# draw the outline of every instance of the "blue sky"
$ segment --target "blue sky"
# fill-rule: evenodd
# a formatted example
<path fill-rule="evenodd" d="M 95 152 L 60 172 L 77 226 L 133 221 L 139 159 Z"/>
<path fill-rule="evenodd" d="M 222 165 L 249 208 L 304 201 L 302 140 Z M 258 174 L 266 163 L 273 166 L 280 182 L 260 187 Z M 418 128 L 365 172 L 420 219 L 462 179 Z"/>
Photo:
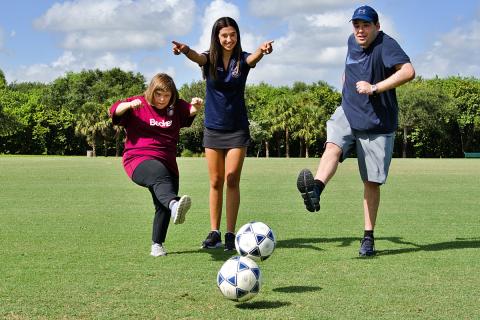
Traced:
<path fill-rule="evenodd" d="M 436 0 L 388 0 L 366 1 L 344 0 L 117 0 L 77 0 L 65 1 L 43 0 L 17 0 L 13 1 L 0 1 L 0 65 L 9 83 L 31 81 L 49 82 L 69 71 L 77 72 L 83 69 L 109 69 L 115 67 L 142 73 L 148 81 L 156 72 L 166 72 L 173 76 L 178 86 L 201 79 L 200 68 L 182 56 L 174 56 L 171 52 L 171 39 L 186 43 L 198 51 L 207 50 L 212 24 L 220 16 L 230 16 L 236 19 L 240 26 L 243 50 L 252 52 L 265 40 L 274 40 L 274 52 L 264 58 L 249 75 L 249 83 L 267 82 L 273 85 L 290 85 L 297 80 L 309 83 L 323 80 L 339 89 L 346 51 L 346 40 L 351 31 L 350 18 L 355 8 L 366 3 L 374 7 L 379 14 L 382 30 L 396 39 L 410 57 L 418 75 L 428 78 L 455 75 L 480 77 L 480 2 L 475 0 L 440 1 Z"/>

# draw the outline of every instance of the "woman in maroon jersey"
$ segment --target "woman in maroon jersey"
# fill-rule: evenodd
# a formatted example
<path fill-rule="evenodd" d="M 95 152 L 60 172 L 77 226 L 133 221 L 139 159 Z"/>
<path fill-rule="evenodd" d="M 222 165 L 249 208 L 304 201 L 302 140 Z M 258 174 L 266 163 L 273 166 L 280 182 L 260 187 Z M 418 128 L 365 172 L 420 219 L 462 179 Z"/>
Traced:
<path fill-rule="evenodd" d="M 191 198 L 187 195 L 178 197 L 179 185 L 179 174 L 176 159 L 177 146 L 180 128 L 187 127 L 191 125 L 198 109 L 204 104 L 201 98 L 193 98 L 190 104 L 178 97 L 178 92 L 172 78 L 166 74 L 161 73 L 154 76 L 144 94 L 127 98 L 114 103 L 109 110 L 113 124 L 124 126 L 126 133 L 126 137 L 123 158 L 123 165 L 127 174 L 136 184 L 148 188 L 152 196 L 155 208 L 155 215 L 153 224 L 151 256 L 166 256 L 166 251 L 163 246 L 171 217 L 175 225 L 185 222 L 185 216 L 191 205 Z"/>

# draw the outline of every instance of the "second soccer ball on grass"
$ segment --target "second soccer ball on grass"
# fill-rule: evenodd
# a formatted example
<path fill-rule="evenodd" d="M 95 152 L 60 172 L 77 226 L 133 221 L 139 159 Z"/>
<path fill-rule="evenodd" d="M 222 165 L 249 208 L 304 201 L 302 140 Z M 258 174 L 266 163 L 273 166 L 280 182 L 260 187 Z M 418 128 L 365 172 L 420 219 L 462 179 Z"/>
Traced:
<path fill-rule="evenodd" d="M 238 231 L 235 238 L 235 245 L 237 252 L 241 255 L 252 259 L 256 261 L 262 261 L 270 257 L 274 250 L 276 245 L 276 239 L 273 231 L 269 226 L 262 222 L 255 222 L 250 222 L 242 226 Z"/>

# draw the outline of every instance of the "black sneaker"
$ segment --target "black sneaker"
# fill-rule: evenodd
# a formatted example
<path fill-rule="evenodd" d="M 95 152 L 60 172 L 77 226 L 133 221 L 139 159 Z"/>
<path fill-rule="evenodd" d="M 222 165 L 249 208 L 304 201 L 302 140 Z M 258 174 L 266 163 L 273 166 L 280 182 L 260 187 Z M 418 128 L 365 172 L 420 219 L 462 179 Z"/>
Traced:
<path fill-rule="evenodd" d="M 231 232 L 226 232 L 225 235 L 225 243 L 224 250 L 227 251 L 231 251 L 236 249 L 235 246 L 235 234 Z"/>
<path fill-rule="evenodd" d="M 297 180 L 297 188 L 300 192 L 307 210 L 311 212 L 320 211 L 320 196 L 317 188 L 314 183 L 314 179 L 313 175 L 309 169 L 303 169 L 299 174 Z"/>
<path fill-rule="evenodd" d="M 374 246 L 374 239 L 371 237 L 364 237 L 361 241 L 361 245 L 359 251 L 359 255 L 363 257 L 372 256 L 374 256 L 376 253 Z"/>
<path fill-rule="evenodd" d="M 220 233 L 215 231 L 211 231 L 205 240 L 202 244 L 202 248 L 206 248 L 210 249 L 217 248 L 221 246 L 222 246 L 221 238 L 221 234 Z"/>

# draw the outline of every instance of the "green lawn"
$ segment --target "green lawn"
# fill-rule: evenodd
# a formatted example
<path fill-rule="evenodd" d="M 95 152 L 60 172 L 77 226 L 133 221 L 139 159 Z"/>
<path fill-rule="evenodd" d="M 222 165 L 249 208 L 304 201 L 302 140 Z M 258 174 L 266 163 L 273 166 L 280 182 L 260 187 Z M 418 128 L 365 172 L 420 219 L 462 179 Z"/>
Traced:
<path fill-rule="evenodd" d="M 223 298 L 216 286 L 216 273 L 230 255 L 220 250 L 205 251 L 198 248 L 209 230 L 208 209 L 208 179 L 205 158 L 180 158 L 181 192 L 191 195 L 193 204 L 184 225 L 171 225 L 165 246 L 170 254 L 166 257 L 153 258 L 149 256 L 153 205 L 148 191 L 136 185 L 124 174 L 120 158 L 2 156 L 0 163 L 0 318 L 11 319 L 368 319 L 480 319 L 480 159 L 393 159 L 388 183 L 382 187 L 382 198 L 376 232 L 377 258 L 358 259 L 359 239 L 363 232 L 362 189 L 355 158 L 343 163 L 323 194 L 321 212 L 313 214 L 306 212 L 295 185 L 298 171 L 305 167 L 316 169 L 319 159 L 246 159 L 242 178 L 242 200 L 237 228 L 251 220 L 264 221 L 277 233 L 278 245 L 272 257 L 259 264 L 265 281 L 258 296 L 246 303 L 235 303 Z"/>

